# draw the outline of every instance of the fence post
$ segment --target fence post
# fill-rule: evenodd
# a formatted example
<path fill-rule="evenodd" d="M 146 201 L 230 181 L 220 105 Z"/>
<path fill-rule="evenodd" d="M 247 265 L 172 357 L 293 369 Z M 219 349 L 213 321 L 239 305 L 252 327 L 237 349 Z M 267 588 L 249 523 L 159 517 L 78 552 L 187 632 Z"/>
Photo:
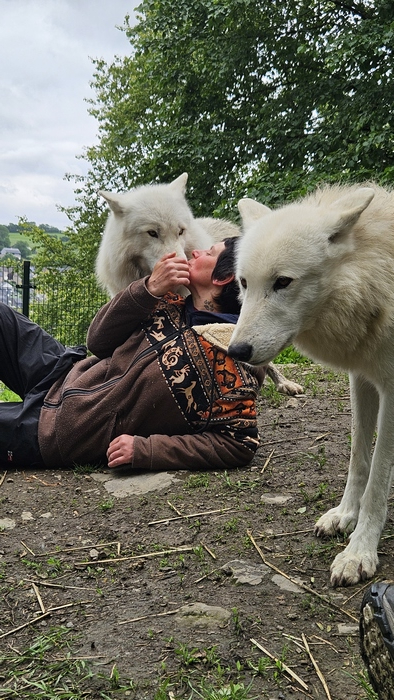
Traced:
<path fill-rule="evenodd" d="M 24 260 L 23 270 L 22 291 L 22 312 L 28 319 L 29 315 L 30 286 L 30 260 Z"/>

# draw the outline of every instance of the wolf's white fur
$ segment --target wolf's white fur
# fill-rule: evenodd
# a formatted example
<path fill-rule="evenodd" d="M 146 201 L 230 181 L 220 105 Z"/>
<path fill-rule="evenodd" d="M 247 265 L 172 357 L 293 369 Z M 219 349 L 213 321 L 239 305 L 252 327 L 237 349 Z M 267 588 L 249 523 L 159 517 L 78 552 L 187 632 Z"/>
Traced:
<path fill-rule="evenodd" d="M 149 274 L 158 260 L 165 254 L 172 252 L 190 257 L 193 249 L 205 249 L 226 237 L 239 235 L 239 228 L 230 222 L 211 218 L 195 219 L 185 197 L 185 192 L 188 175 L 184 173 L 170 184 L 144 185 L 125 193 L 118 194 L 101 191 L 100 193 L 106 200 L 111 210 L 105 227 L 96 262 L 96 273 L 99 283 L 112 296 L 123 289 L 133 281 Z"/>
<path fill-rule="evenodd" d="M 229 352 L 254 364 L 267 363 L 292 342 L 300 351 L 315 360 L 349 372 L 352 409 L 352 445 L 348 480 L 340 505 L 330 510 L 316 522 L 316 534 L 326 535 L 353 530 L 348 547 L 334 559 L 331 568 L 332 585 L 352 584 L 374 575 L 378 562 L 377 547 L 387 514 L 387 502 L 394 466 L 394 194 L 373 184 L 366 187 L 326 187 L 300 201 L 272 211 L 252 200 L 240 200 L 239 205 L 245 231 L 239 246 L 237 273 L 243 287 L 243 304 L 239 321 L 232 337 Z M 372 442 L 376 424 L 379 431 L 371 461 Z"/>

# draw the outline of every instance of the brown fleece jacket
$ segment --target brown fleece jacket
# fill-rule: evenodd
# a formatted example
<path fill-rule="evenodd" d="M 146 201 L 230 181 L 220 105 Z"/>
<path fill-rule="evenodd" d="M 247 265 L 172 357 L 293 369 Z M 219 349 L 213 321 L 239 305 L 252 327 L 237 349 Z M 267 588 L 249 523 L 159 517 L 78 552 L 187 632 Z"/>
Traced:
<path fill-rule="evenodd" d="M 203 326 L 196 331 L 185 325 L 184 300 L 170 293 L 161 299 L 150 295 L 142 278 L 118 294 L 98 312 L 89 329 L 87 343 L 93 355 L 76 363 L 70 371 L 56 382 L 46 395 L 39 422 L 39 445 L 46 467 L 69 466 L 73 464 L 107 465 L 106 451 L 111 440 L 122 434 L 135 435 L 133 469 L 148 470 L 226 468 L 244 465 L 250 462 L 258 445 L 255 399 L 259 389 L 259 382 L 250 368 L 229 358 L 225 351 L 202 335 Z"/>

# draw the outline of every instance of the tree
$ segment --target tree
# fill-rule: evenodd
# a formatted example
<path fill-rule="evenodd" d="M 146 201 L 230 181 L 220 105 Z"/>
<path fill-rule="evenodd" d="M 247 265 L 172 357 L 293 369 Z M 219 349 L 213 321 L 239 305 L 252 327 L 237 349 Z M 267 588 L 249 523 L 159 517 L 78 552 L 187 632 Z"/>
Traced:
<path fill-rule="evenodd" d="M 9 234 L 9 229 L 4 225 L 0 225 L 0 250 L 4 247 L 11 247 L 10 237 Z"/>
<path fill-rule="evenodd" d="M 28 244 L 26 242 L 22 240 L 17 240 L 19 241 L 16 241 L 13 247 L 19 249 L 20 253 L 21 253 L 22 259 L 30 259 L 32 254 L 32 250 Z"/>
<path fill-rule="evenodd" d="M 142 0 L 136 25 L 131 27 L 127 16 L 123 28 L 131 44 L 130 55 L 107 64 L 96 59 L 92 84 L 96 97 L 90 101 L 90 113 L 98 120 L 99 143 L 86 149 L 84 156 L 89 164 L 88 176 L 76 178 L 76 207 L 67 211 L 74 228 L 64 250 L 67 260 L 74 249 L 76 261 L 92 269 L 107 211 L 97 194 L 99 189 L 123 190 L 153 181 L 170 181 L 184 171 L 189 171 L 189 198 L 196 215 L 210 215 L 214 211 L 235 216 L 237 199 L 246 194 L 272 205 L 304 193 L 322 180 L 357 180 L 373 178 L 390 185 L 394 178 L 394 111 L 392 2 L 388 0 L 271 0 L 180 0 L 175 4 L 167 0 Z"/>

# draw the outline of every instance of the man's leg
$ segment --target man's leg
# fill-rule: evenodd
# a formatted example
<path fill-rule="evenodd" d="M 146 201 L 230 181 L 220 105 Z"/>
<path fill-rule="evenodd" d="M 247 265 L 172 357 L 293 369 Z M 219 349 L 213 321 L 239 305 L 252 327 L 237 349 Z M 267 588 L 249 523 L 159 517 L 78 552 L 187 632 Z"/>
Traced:
<path fill-rule="evenodd" d="M 41 383 L 53 370 L 60 358 L 65 352 L 65 347 L 42 329 L 20 313 L 14 311 L 5 304 L 0 303 L 0 379 L 13 391 L 23 398 L 35 387 Z"/>
<path fill-rule="evenodd" d="M 43 466 L 38 444 L 38 424 L 40 412 L 45 395 L 50 388 L 61 376 L 65 376 L 75 362 L 87 356 L 85 346 L 75 347 L 66 347 L 20 313 L 0 302 L 0 380 L 24 400 L 18 403 L 0 403 L 0 464 L 12 463 L 16 466 Z"/>

